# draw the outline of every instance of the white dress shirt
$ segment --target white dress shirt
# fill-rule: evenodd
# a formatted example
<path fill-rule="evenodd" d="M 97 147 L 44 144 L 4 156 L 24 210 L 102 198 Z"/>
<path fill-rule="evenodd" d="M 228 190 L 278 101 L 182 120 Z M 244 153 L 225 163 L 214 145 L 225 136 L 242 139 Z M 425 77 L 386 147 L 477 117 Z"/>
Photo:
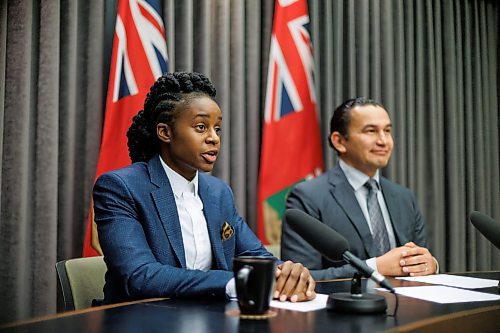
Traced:
<path fill-rule="evenodd" d="M 192 181 L 189 181 L 173 170 L 159 157 L 170 183 L 174 195 L 180 222 L 182 236 L 186 260 L 186 265 L 188 269 L 207 271 L 212 267 L 212 249 L 207 227 L 207 223 L 203 213 L 203 203 L 198 194 L 198 171 Z"/>
<path fill-rule="evenodd" d="M 349 165 L 341 159 L 339 161 L 339 165 L 346 177 L 349 183 L 353 189 L 357 200 L 370 229 L 373 234 L 372 229 L 367 204 L 368 189 L 364 185 L 370 178 L 369 176 Z M 378 202 L 380 206 L 388 235 L 391 249 L 396 248 L 396 241 L 387 206 L 381 190 L 376 189 Z M 377 269 L 376 264 L 376 258 L 371 258 L 366 261 L 368 265 L 374 269 Z M 379 171 L 377 170 L 376 174 L 372 178 L 376 180 L 380 188 L 380 180 Z"/>

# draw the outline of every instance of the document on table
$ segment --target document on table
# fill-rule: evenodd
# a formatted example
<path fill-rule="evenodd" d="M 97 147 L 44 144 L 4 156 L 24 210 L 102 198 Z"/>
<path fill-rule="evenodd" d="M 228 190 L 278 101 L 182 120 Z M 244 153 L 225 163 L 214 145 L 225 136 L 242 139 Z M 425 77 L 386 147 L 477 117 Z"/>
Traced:
<path fill-rule="evenodd" d="M 480 301 L 489 301 L 500 300 L 500 295 L 491 294 L 468 290 L 444 286 L 416 286 L 414 287 L 399 287 L 395 288 L 397 294 L 432 302 L 444 304 L 449 303 L 473 302 Z M 375 288 L 382 291 L 386 291 L 384 288 Z"/>
<path fill-rule="evenodd" d="M 478 278 L 462 276 L 442 274 L 436 274 L 434 275 L 423 276 L 415 277 L 397 277 L 397 279 L 434 284 L 469 289 L 483 288 L 492 287 L 496 287 L 500 281 L 495 280 Z"/>
<path fill-rule="evenodd" d="M 327 299 L 329 295 L 325 294 L 316 294 L 316 298 L 310 301 L 302 302 L 297 302 L 293 303 L 288 301 L 284 302 L 273 300 L 271 301 L 270 306 L 271 307 L 290 310 L 294 311 L 305 312 L 313 311 L 321 309 L 326 308 Z"/>

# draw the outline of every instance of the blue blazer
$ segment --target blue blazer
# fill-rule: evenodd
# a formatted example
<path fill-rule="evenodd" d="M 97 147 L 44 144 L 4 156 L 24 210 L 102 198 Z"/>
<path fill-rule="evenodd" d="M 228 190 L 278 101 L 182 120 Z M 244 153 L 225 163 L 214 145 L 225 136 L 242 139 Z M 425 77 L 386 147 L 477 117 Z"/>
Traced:
<path fill-rule="evenodd" d="M 147 162 L 135 163 L 127 167 L 109 172 L 99 177 L 94 186 L 93 193 L 95 219 L 98 229 L 99 240 L 108 269 L 105 278 L 104 303 L 112 303 L 141 298 L 168 296 L 216 296 L 225 297 L 225 286 L 232 277 L 232 257 L 246 255 L 272 256 L 265 248 L 238 213 L 235 206 L 232 192 L 227 184 L 217 178 L 200 172 L 199 177 L 199 194 L 203 204 L 213 255 L 213 269 L 207 272 L 187 269 L 180 224 L 174 197 L 168 178 L 157 155 Z M 222 235 L 223 227 L 226 233 Z M 227 232 L 229 227 L 233 232 Z"/>
<path fill-rule="evenodd" d="M 286 208 L 293 208 L 300 209 L 324 223 L 345 237 L 350 245 L 350 252 L 362 259 L 375 258 L 376 250 L 368 224 L 358 203 L 353 190 L 339 165 L 315 179 L 297 184 L 291 192 L 287 200 Z M 380 182 L 381 189 L 389 212 L 396 239 L 397 247 L 411 241 L 420 246 L 427 247 L 427 242 L 425 232 L 425 223 L 415 197 L 413 193 L 408 189 L 381 177 Z M 302 238 L 283 220 L 282 229 L 281 256 L 282 260 L 290 260 L 300 262 L 309 268 L 313 277 L 317 280 L 352 277 L 355 272 L 355 268 L 340 261 L 332 261 L 324 257 Z"/>

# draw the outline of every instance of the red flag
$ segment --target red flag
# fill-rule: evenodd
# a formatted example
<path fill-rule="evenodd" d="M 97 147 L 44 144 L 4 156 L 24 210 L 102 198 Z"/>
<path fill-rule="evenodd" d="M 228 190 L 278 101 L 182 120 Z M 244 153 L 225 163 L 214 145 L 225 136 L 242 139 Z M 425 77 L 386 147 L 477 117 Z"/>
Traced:
<path fill-rule="evenodd" d="M 168 70 L 167 64 L 168 60 L 164 27 L 161 15 L 160 0 L 119 0 L 118 5 L 107 96 L 105 117 L 101 148 L 96 173 L 96 177 L 108 171 L 125 166 L 131 163 L 128 153 L 126 133 L 132 121 L 133 116 L 142 108 L 145 98 L 150 87 L 158 77 Z M 93 256 L 100 255 L 100 251 L 93 215 L 93 204 L 91 204 L 83 249 L 83 256 Z"/>
<path fill-rule="evenodd" d="M 267 85 L 260 168 L 258 202 L 258 236 L 264 244 L 279 244 L 281 237 L 281 220 L 285 207 L 286 197 L 292 185 L 307 178 L 315 177 L 323 171 L 323 162 L 321 142 L 316 110 L 316 100 L 314 82 L 314 65 L 309 26 L 309 19 L 306 0 L 276 0 L 275 6 L 274 20 L 270 51 Z"/>

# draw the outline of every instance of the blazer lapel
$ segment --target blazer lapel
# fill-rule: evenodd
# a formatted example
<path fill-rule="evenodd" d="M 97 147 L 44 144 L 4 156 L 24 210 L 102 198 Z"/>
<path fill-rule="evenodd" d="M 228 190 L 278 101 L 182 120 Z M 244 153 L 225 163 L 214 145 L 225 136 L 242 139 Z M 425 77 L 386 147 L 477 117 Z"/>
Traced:
<path fill-rule="evenodd" d="M 331 192 L 334 198 L 345 213 L 363 240 L 363 246 L 370 257 L 373 257 L 377 254 L 374 248 L 373 239 L 368 224 L 359 205 L 356 197 L 352 188 L 340 167 L 337 165 L 332 171 L 329 177 L 329 181 L 332 186 Z"/>
<path fill-rule="evenodd" d="M 409 241 L 406 235 L 401 229 L 401 225 L 402 217 L 400 209 L 399 199 L 397 193 L 391 190 L 390 185 L 385 179 L 381 177 L 380 179 L 381 189 L 384 196 L 385 202 L 388 209 L 391 221 L 392 226 L 396 237 L 397 246 L 403 245 Z M 397 221 L 399 223 L 393 223 Z"/>
<path fill-rule="evenodd" d="M 223 220 L 220 214 L 221 208 L 220 210 L 219 204 L 211 194 L 210 186 L 208 183 L 205 175 L 199 172 L 199 194 L 202 201 L 204 214 L 206 221 L 212 248 L 212 250 L 215 260 L 217 269 L 228 270 L 228 266 L 226 261 L 224 255 L 220 231 L 222 226 Z"/>
<path fill-rule="evenodd" d="M 167 176 L 160 161 L 158 155 L 148 162 L 148 169 L 150 174 L 151 182 L 159 188 L 151 192 L 153 199 L 164 230 L 182 268 L 186 268 L 186 261 L 181 229 L 174 195 Z"/>

